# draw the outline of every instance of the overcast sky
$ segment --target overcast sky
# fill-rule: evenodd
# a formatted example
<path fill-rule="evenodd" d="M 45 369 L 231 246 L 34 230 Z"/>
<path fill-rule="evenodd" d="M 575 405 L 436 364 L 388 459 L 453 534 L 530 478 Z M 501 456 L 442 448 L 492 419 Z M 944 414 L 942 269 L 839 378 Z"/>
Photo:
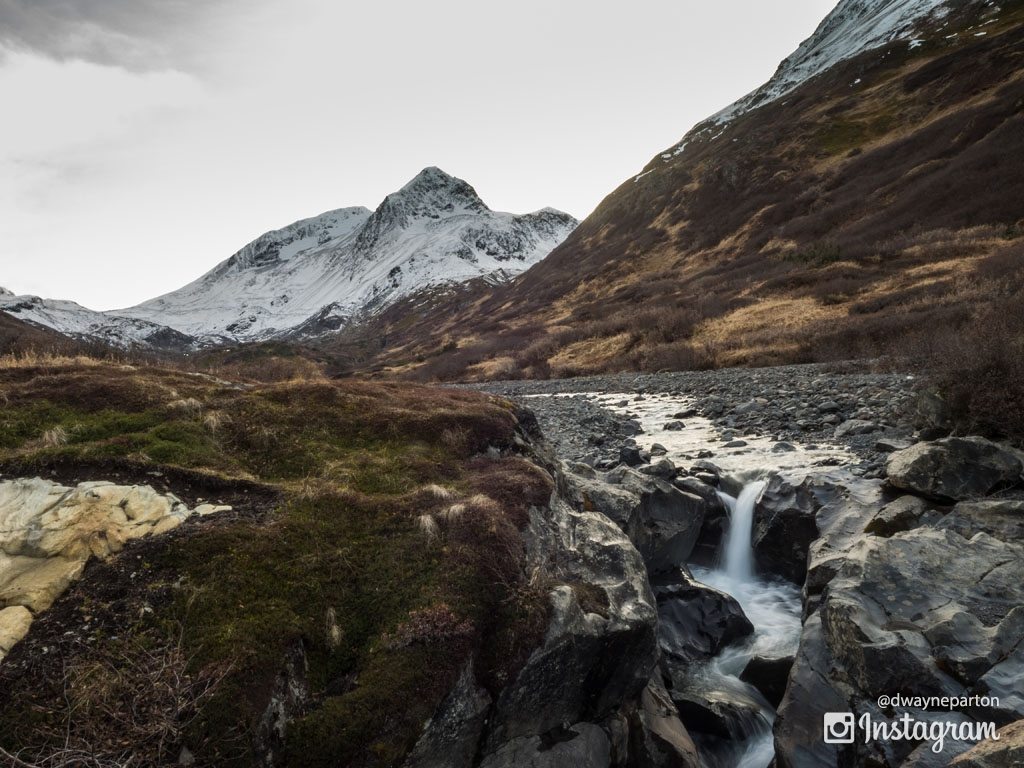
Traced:
<path fill-rule="evenodd" d="M 472 184 L 491 208 L 520 213 L 551 205 L 583 218 L 607 193 L 701 120 L 761 84 L 835 4 L 835 0 L 634 0 L 630 3 L 595 0 L 451 0 L 342 3 L 325 0 L 0 0 L 0 285 L 20 293 L 72 299 L 98 310 L 128 306 L 188 283 L 265 231 L 336 207 L 377 204 L 427 165 L 436 165 Z"/>

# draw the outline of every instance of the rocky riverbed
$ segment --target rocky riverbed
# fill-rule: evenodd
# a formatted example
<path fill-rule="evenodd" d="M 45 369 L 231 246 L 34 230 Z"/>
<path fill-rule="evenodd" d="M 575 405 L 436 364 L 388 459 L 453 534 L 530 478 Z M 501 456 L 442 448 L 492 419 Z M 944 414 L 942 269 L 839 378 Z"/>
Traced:
<path fill-rule="evenodd" d="M 688 403 L 675 420 L 669 415 L 664 423 L 702 417 L 712 422 L 720 437 L 704 448 L 713 453 L 729 442 L 755 436 L 784 444 L 841 446 L 854 453 L 851 469 L 857 475 L 878 476 L 889 451 L 909 445 L 917 429 L 929 419 L 943 421 L 942 413 L 928 413 L 915 393 L 916 379 L 907 374 L 866 372 L 862 369 L 815 365 L 753 369 L 728 369 L 715 371 L 609 375 L 560 380 L 496 382 L 474 387 L 520 400 L 536 413 L 543 431 L 562 459 L 609 467 L 620 459 L 620 450 L 641 432 L 636 410 L 648 400 L 658 398 Z"/>
<path fill-rule="evenodd" d="M 977 437 L 950 437 L 942 402 L 918 388 L 913 376 L 817 366 L 794 366 L 772 369 L 606 376 L 560 381 L 492 383 L 479 388 L 518 400 L 534 411 L 547 440 L 565 462 L 567 494 L 578 508 L 599 510 L 625 531 L 644 559 L 658 607 L 659 662 L 651 690 L 664 688 L 669 713 L 694 743 L 703 765 L 747 768 L 824 766 L 1019 766 L 1024 701 L 1018 684 L 1024 669 L 1024 501 L 1024 454 Z M 822 722 L 827 712 L 844 712 L 890 725 L 905 716 L 921 722 L 983 724 L 1004 728 L 1001 747 L 990 739 L 950 741 L 937 753 L 927 739 L 899 741 L 859 738 L 851 744 L 825 743 Z M 739 582 L 721 567 L 727 540 L 735 534 L 737 497 L 748 506 L 749 545 L 757 574 Z M 949 696 L 959 702 L 941 713 L 922 705 L 879 706 L 880 695 Z"/>

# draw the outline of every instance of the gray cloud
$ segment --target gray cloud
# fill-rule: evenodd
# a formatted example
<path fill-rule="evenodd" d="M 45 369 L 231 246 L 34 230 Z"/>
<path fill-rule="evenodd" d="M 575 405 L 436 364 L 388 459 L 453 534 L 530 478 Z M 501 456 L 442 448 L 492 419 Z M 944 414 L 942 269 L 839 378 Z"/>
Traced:
<path fill-rule="evenodd" d="M 27 50 L 59 60 L 78 59 L 106 65 L 116 65 L 139 71 L 191 67 L 197 41 L 195 34 L 210 15 L 233 0 L 0 0 L 0 48 L 11 50 Z"/>

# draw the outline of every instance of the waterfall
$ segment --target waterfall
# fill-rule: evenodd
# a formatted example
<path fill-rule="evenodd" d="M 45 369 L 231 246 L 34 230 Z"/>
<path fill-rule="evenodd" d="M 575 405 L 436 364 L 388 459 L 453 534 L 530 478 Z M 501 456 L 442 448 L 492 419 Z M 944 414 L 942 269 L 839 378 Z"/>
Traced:
<path fill-rule="evenodd" d="M 752 533 L 755 504 L 766 484 L 763 479 L 749 483 L 743 487 L 739 495 L 732 504 L 726 502 L 731 514 L 730 523 L 725 545 L 723 566 L 726 574 L 730 579 L 740 583 L 750 583 L 754 578 L 752 539 Z"/>

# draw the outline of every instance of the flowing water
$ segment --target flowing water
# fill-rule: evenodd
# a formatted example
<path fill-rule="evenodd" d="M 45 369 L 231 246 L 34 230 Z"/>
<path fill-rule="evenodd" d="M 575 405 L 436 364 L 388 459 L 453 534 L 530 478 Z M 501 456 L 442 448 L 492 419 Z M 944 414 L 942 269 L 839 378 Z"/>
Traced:
<path fill-rule="evenodd" d="M 687 673 L 695 687 L 711 697 L 731 704 L 735 713 L 729 722 L 730 739 L 717 742 L 705 750 L 707 765 L 724 768 L 767 768 L 774 755 L 772 728 L 775 715 L 774 708 L 754 687 L 739 678 L 749 661 L 756 656 L 775 658 L 794 655 L 800 632 L 800 592 L 794 585 L 785 582 L 760 578 L 755 575 L 753 550 L 751 544 L 755 504 L 766 484 L 763 479 L 745 484 L 737 498 L 721 493 L 730 514 L 730 524 L 725 539 L 720 567 L 713 569 L 692 568 L 694 578 L 734 597 L 756 630 L 745 642 L 727 647 L 708 663 Z"/>
<path fill-rule="evenodd" d="M 693 404 L 685 399 L 666 395 L 646 396 L 641 402 L 626 394 L 594 395 L 594 399 L 608 409 L 637 417 L 645 432 L 637 440 L 646 449 L 656 442 L 666 447 L 668 458 L 683 466 L 709 448 L 715 453 L 711 461 L 720 468 L 728 487 L 740 489 L 735 497 L 724 492 L 719 493 L 729 512 L 730 522 L 721 547 L 719 565 L 713 569 L 691 568 L 694 578 L 735 598 L 755 628 L 753 636 L 726 648 L 707 663 L 686 668 L 684 686 L 727 713 L 728 738 L 694 736 L 701 741 L 702 758 L 708 768 L 767 768 L 774 758 L 773 728 L 775 710 L 759 691 L 739 678 L 752 657 L 778 658 L 795 655 L 801 630 L 801 594 L 794 584 L 757 575 L 752 540 L 756 504 L 770 474 L 782 471 L 813 471 L 814 465 L 844 463 L 852 457 L 843 447 L 826 445 L 792 446 L 781 452 L 772 439 L 751 435 L 742 436 L 743 445 L 726 447 L 731 441 L 710 420 L 697 416 L 684 419 L 684 428 L 664 429 L 675 413 Z"/>

